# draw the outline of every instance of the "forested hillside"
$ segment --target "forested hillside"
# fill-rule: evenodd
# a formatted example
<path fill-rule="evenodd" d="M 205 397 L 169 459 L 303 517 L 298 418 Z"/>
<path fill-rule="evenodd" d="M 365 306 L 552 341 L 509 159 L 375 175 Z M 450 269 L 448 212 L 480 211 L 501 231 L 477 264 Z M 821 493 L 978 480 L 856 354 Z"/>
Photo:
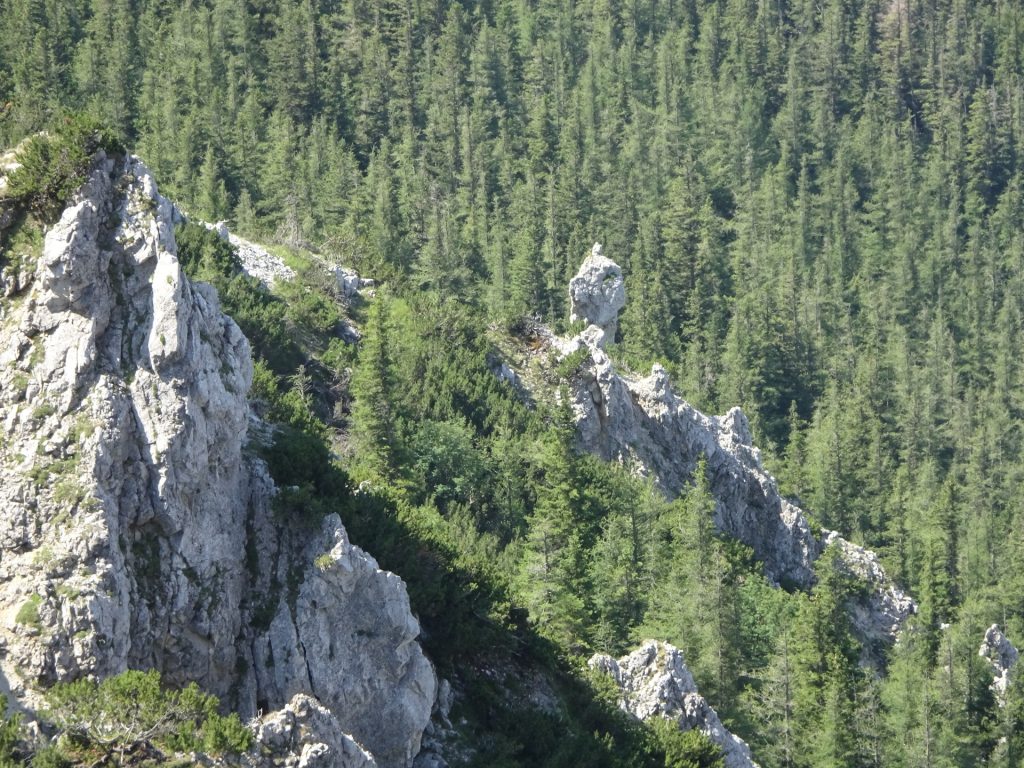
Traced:
<path fill-rule="evenodd" d="M 339 318 L 327 301 L 300 292 L 283 303 L 251 297 L 200 232 L 181 238 L 216 286 L 263 358 L 255 385 L 272 418 L 297 430 L 274 478 L 301 489 L 285 501 L 301 512 L 335 493 L 353 507 L 352 536 L 407 580 L 435 662 L 448 670 L 480 644 L 512 644 L 529 626 L 566 656 L 624 651 L 651 635 L 684 647 L 701 689 L 764 766 L 1019 766 L 1024 745 L 1023 692 L 1011 681 L 1008 704 L 998 707 L 978 645 L 992 622 L 1024 640 L 1024 170 L 1017 153 L 1024 134 L 1024 7 L 1012 0 L 496 0 L 474 3 L 443 0 L 0 0 L 0 147 L 60 124 L 66 111 L 85 112 L 113 128 L 189 213 L 210 221 L 227 218 L 239 232 L 356 268 L 386 285 L 369 307 L 353 308 L 365 334 L 358 352 L 321 338 Z M 490 373 L 499 350 L 516 346 L 534 321 L 569 330 L 566 284 L 595 239 L 623 268 L 629 298 L 611 355 L 639 371 L 663 363 L 683 396 L 709 414 L 742 405 L 770 470 L 817 522 L 874 551 L 920 605 L 901 641 L 867 666 L 841 607 L 856 586 L 826 566 L 812 594 L 771 588 L 744 547 L 709 533 L 706 481 L 675 503 L 629 475 L 574 453 L 568 416 L 550 403 L 525 404 Z M 469 699 L 475 729 L 497 733 L 491 764 L 540 764 L 556 753 L 530 752 L 530 729 L 489 700 Z M 377 484 L 379 518 L 346 495 L 348 477 Z M 621 740 L 593 750 L 593 761 L 630 759 Z M 468 631 L 449 624 L 452 616 L 485 616 Z M 304 331 L 300 341 L 279 335 L 286 326 Z M 325 475 L 331 449 L 344 459 Z"/>

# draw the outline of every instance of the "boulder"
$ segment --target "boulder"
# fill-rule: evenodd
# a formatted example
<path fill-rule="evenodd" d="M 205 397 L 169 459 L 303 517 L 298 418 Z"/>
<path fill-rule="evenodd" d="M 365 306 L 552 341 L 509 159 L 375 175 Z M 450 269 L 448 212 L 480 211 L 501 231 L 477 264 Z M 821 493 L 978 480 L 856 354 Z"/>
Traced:
<path fill-rule="evenodd" d="M 336 717 L 315 698 L 298 693 L 281 709 L 259 718 L 253 725 L 255 743 L 246 762 L 254 768 L 378 768 L 372 755 L 343 730 Z"/>
<path fill-rule="evenodd" d="M 356 296 L 360 291 L 366 288 L 371 288 L 375 286 L 375 280 L 361 277 L 355 270 L 343 267 L 335 267 L 334 272 L 339 291 L 344 298 L 350 300 Z"/>

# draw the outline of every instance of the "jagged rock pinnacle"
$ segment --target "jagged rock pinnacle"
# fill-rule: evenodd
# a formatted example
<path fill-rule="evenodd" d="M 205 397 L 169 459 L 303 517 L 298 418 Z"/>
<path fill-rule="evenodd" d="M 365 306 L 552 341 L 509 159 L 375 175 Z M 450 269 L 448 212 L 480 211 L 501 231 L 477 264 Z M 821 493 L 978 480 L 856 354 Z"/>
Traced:
<path fill-rule="evenodd" d="M 745 414 L 737 407 L 718 417 L 703 414 L 675 393 L 664 367 L 656 364 L 646 379 L 618 372 L 603 346 L 625 301 L 621 269 L 603 255 L 597 243 L 570 284 L 573 320 L 583 319 L 592 324 L 573 339 L 559 343 L 559 351 L 565 356 L 585 346 L 591 354 L 571 379 L 570 395 L 580 448 L 605 460 L 628 463 L 632 469 L 652 478 L 671 497 L 682 493 L 692 485 L 693 473 L 703 456 L 715 506 L 714 520 L 717 528 L 750 546 L 764 565 L 765 575 L 775 584 L 809 590 L 816 583 L 815 564 L 828 547 L 834 547 L 844 568 L 868 585 L 864 597 L 850 607 L 857 634 L 868 642 L 892 643 L 907 617 L 917 609 L 912 599 L 888 578 L 876 554 L 845 540 L 835 532 L 813 528 L 801 508 L 781 495 L 775 480 L 764 466 Z"/>
<path fill-rule="evenodd" d="M 603 255 L 603 249 L 600 243 L 595 243 L 576 275 L 570 280 L 569 291 L 571 312 L 570 319 L 573 323 L 582 320 L 603 332 L 596 342 L 602 347 L 606 339 L 614 339 L 617 328 L 617 318 L 626 301 L 624 282 L 621 267 Z"/>
<path fill-rule="evenodd" d="M 746 743 L 726 729 L 715 711 L 699 692 L 692 676 L 684 662 L 682 652 L 670 644 L 649 640 L 628 656 L 616 660 L 606 654 L 596 654 L 588 661 L 588 666 L 603 672 L 613 678 L 621 693 L 619 705 L 622 710 L 643 721 L 658 717 L 674 721 L 681 731 L 700 730 L 721 748 L 726 768 L 758 768 Z"/>

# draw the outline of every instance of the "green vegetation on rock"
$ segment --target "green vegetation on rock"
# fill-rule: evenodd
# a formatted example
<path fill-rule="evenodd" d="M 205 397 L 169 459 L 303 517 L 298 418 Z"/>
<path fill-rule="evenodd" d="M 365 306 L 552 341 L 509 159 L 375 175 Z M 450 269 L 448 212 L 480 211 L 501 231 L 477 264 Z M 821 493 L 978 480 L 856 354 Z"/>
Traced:
<path fill-rule="evenodd" d="M 108 129 L 93 119 L 80 115 L 68 115 L 53 125 L 53 132 L 31 137 L 19 148 L 16 158 L 20 166 L 10 175 L 4 197 L 26 207 L 45 220 L 51 220 L 62 211 L 65 204 L 86 179 L 88 170 L 97 151 L 102 149 L 110 153 L 123 152 L 123 148 Z"/>
<path fill-rule="evenodd" d="M 44 716 L 47 722 L 58 728 L 62 738 L 57 743 L 57 749 L 65 759 L 75 763 L 87 759 L 98 765 L 132 765 L 144 757 L 156 765 L 167 761 L 176 753 L 202 752 L 212 756 L 240 753 L 248 749 L 252 741 L 252 732 L 233 714 L 225 717 L 217 713 L 217 698 L 203 692 L 193 683 L 182 689 L 164 688 L 156 671 L 145 672 L 130 670 L 98 682 L 86 680 L 56 684 L 47 692 Z"/>

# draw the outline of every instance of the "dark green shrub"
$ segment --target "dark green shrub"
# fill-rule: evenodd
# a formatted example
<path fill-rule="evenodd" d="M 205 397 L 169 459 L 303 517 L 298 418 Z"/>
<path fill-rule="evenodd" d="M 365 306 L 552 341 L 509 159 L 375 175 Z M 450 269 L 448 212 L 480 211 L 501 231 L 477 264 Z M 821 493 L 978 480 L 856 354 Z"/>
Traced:
<path fill-rule="evenodd" d="M 71 761 L 66 758 L 58 746 L 51 746 L 38 750 L 33 756 L 30 765 L 34 768 L 68 768 L 72 765 Z"/>
<path fill-rule="evenodd" d="M 241 721 L 236 712 L 224 717 L 218 715 L 207 718 L 202 728 L 202 749 L 205 753 L 217 756 L 241 753 L 248 749 L 252 742 L 252 733 Z"/>
<path fill-rule="evenodd" d="M 175 230 L 179 261 L 190 279 L 208 282 L 217 289 L 224 312 L 232 317 L 248 338 L 256 354 L 264 359 L 274 373 L 280 376 L 291 375 L 305 360 L 305 356 L 293 337 L 293 324 L 290 320 L 290 310 L 286 303 L 266 290 L 259 281 L 245 274 L 232 246 L 202 225 L 187 223 Z"/>
<path fill-rule="evenodd" d="M 48 220 L 53 217 L 76 190 L 84 181 L 89 159 L 83 148 L 47 136 L 37 136 L 30 139 L 20 153 L 18 159 L 22 166 L 11 175 L 9 181 L 9 195 L 20 199 L 31 209 Z"/>
<path fill-rule="evenodd" d="M 581 346 L 580 348 L 566 356 L 563 360 L 558 363 L 555 369 L 556 375 L 561 379 L 569 379 L 573 377 L 590 357 L 590 350 L 585 346 Z"/>
<path fill-rule="evenodd" d="M 17 746 L 20 734 L 21 718 L 20 713 L 7 714 L 8 704 L 6 699 L 0 699 L 0 768 L 13 768 L 13 766 L 21 764 L 17 759 Z"/>
<path fill-rule="evenodd" d="M 46 220 L 51 220 L 57 216 L 74 192 L 85 180 L 94 155 L 101 149 L 111 153 L 123 152 L 112 131 L 91 118 L 80 116 L 67 116 L 50 135 L 40 134 L 29 139 L 18 155 L 19 168 L 8 179 L 8 196 L 16 199 Z"/>
<path fill-rule="evenodd" d="M 241 272 L 242 268 L 233 248 L 230 244 L 222 240 L 217 234 L 198 224 L 185 223 L 176 230 L 175 236 L 178 247 L 178 256 L 180 264 L 190 278 L 207 282 L 216 283 L 218 278 L 231 278 Z"/>
<path fill-rule="evenodd" d="M 665 768 L 724 768 L 722 750 L 702 732 L 695 730 L 681 731 L 674 721 L 657 719 L 651 723 L 665 753 Z"/>
<path fill-rule="evenodd" d="M 86 680 L 57 684 L 47 692 L 45 717 L 76 743 L 103 750 L 109 756 L 124 756 L 145 745 L 167 752 L 209 749 L 219 753 L 244 751 L 251 744 L 251 735 L 234 714 L 225 718 L 217 713 L 218 699 L 201 691 L 194 682 L 180 690 L 163 687 L 158 672 L 130 670 L 98 683 Z"/>

